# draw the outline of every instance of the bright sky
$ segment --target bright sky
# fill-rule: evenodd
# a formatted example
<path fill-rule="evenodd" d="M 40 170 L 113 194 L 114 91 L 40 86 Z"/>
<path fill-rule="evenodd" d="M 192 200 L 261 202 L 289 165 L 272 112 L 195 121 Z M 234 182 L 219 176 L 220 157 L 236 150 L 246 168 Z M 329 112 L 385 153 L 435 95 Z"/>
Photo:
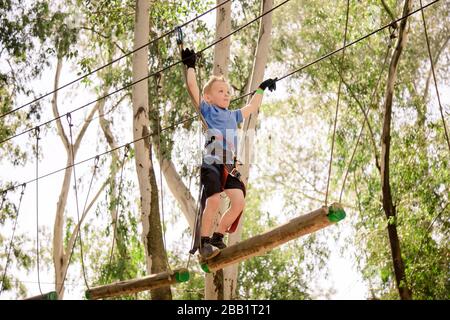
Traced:
<path fill-rule="evenodd" d="M 366 299 L 367 291 L 352 262 L 345 257 L 341 257 L 339 253 L 341 247 L 346 246 L 341 240 L 328 239 L 332 254 L 329 262 L 330 280 L 318 282 L 318 291 L 333 287 L 337 290 L 330 299 Z M 45 226 L 48 232 L 52 232 L 55 212 L 63 176 L 63 172 L 39 180 L 39 227 Z M 40 142 L 42 158 L 39 163 L 39 174 L 42 175 L 66 166 L 66 153 L 54 129 L 43 134 Z M 34 182 L 27 186 L 23 199 L 18 222 L 19 229 L 16 233 L 27 233 L 31 238 L 36 238 L 36 186 Z M 66 112 L 95 99 L 94 95 L 81 87 L 71 91 L 65 90 L 60 93 L 60 115 Z M 35 160 L 31 158 L 24 168 L 15 168 L 3 161 L 1 164 L 2 180 L 14 179 L 19 182 L 31 180 L 35 177 Z M 98 121 L 94 121 L 88 131 L 77 156 L 76 161 L 82 160 L 106 150 L 104 149 L 97 150 L 95 142 L 98 138 Z M 79 267 L 70 266 L 65 299 L 83 299 L 84 284 L 79 275 Z M 83 179 L 83 187 L 79 192 L 80 211 L 86 196 L 86 188 L 91 175 L 93 162 L 91 161 L 76 167 L 77 177 Z M 46 69 L 41 79 L 32 83 L 36 92 L 44 93 L 52 90 L 55 64 L 51 69 Z M 114 124 L 123 127 L 118 143 L 122 144 L 132 140 L 131 122 L 129 108 L 121 109 L 126 110 L 124 122 Z M 25 283 L 31 296 L 39 294 L 36 270 L 29 274 L 18 274 L 19 279 Z M 42 292 L 54 291 L 54 285 L 53 268 L 44 271 L 41 264 L 40 276 Z M 76 214 L 72 179 L 72 185 L 67 207 L 68 215 L 76 219 Z M 85 115 L 84 110 L 72 114 L 75 136 Z M 42 110 L 42 121 L 53 118 L 51 111 L 50 99 L 46 98 Z M 65 65 L 61 77 L 61 85 L 75 78 L 76 74 Z M 15 140 L 22 145 L 34 143 L 34 139 L 29 135 L 24 135 Z M 169 244 L 177 238 L 177 232 L 168 232 L 166 236 Z M 346 227 L 345 220 L 337 227 L 344 234 L 352 231 Z M 8 293 L 3 293 L 0 299 L 10 299 L 14 297 Z M 277 93 L 285 91 L 282 81 L 278 86 Z M 29 98 L 19 99 L 19 105 L 29 101 Z M 272 205 L 275 209 L 280 207 L 279 202 L 273 201 Z M 63 124 L 67 130 L 67 120 L 62 118 Z M 8 272 L 15 272 L 11 265 Z M 214 21 L 214 15 L 211 15 L 210 21 Z M 77 284 L 71 282 L 78 278 Z M 327 237 L 326 233 L 322 233 L 322 237 Z M 16 192 L 17 200 L 20 192 Z M 318 292 L 318 298 L 323 298 Z M 117 133 L 117 127 L 113 130 Z M 165 187 L 165 193 L 169 189 Z M 159 175 L 157 179 L 159 184 Z"/>

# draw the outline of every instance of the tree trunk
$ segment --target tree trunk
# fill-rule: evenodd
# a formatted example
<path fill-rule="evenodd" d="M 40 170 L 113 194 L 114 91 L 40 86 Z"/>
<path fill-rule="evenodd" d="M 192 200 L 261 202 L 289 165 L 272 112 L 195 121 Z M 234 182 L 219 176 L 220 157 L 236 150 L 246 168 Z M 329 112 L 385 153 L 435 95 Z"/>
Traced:
<path fill-rule="evenodd" d="M 165 270 L 165 253 L 162 239 L 162 235 L 159 214 L 159 210 L 154 209 L 158 207 L 158 202 L 155 203 L 155 192 L 157 197 L 157 188 L 155 191 L 155 185 L 153 168 L 151 156 L 151 147 L 148 94 L 148 80 L 144 80 L 132 86 L 133 121 L 133 136 L 134 140 L 141 139 L 135 143 L 135 161 L 140 193 L 140 208 L 143 231 L 142 237 L 145 250 L 146 258 L 147 273 L 150 274 Z M 149 24 L 149 16 L 150 0 L 136 0 L 136 9 L 134 33 L 134 48 L 137 48 L 148 42 L 148 38 L 150 29 Z M 133 83 L 148 76 L 148 46 L 134 53 L 132 60 L 132 69 Z M 152 299 L 171 299 L 170 289 L 152 291 Z"/>
<path fill-rule="evenodd" d="M 152 257 L 152 270 L 151 274 L 157 274 L 166 271 L 167 267 L 167 254 L 165 250 L 162 233 L 159 205 L 159 194 L 153 166 L 152 165 L 150 174 L 151 190 L 151 195 L 150 232 L 148 239 L 149 251 Z M 172 296 L 170 286 L 167 286 L 151 290 L 151 296 L 153 300 L 171 300 Z M 153 149 L 150 149 L 150 159 L 152 159 L 151 153 Z"/>
<path fill-rule="evenodd" d="M 228 68 L 230 60 L 230 36 L 228 38 L 216 44 L 214 48 L 214 58 L 213 75 L 223 75 L 226 79 L 228 75 Z M 231 1 L 216 10 L 216 40 L 222 39 L 225 36 L 231 32 Z M 217 0 L 217 5 L 219 5 L 226 0 Z"/>
<path fill-rule="evenodd" d="M 272 19 L 272 12 L 262 18 L 259 29 L 258 40 L 255 57 L 253 65 L 253 69 L 248 88 L 248 92 L 255 91 L 264 78 L 264 73 L 268 58 L 269 49 L 271 41 Z M 254 141 L 256 134 L 255 130 L 257 121 L 258 114 L 255 113 L 245 120 L 243 127 L 243 133 L 240 145 L 240 154 L 239 158 L 244 164 L 241 170 L 242 179 L 246 186 L 249 178 L 249 173 L 251 157 L 253 151 Z M 224 293 L 225 299 L 234 299 L 236 296 L 238 270 L 239 264 L 236 264 L 224 269 L 225 284 L 224 289 Z M 233 245 L 241 241 L 242 231 L 242 227 L 245 216 L 243 213 L 237 229 L 234 233 L 229 236 L 228 244 Z M 266 12 L 272 9 L 273 5 L 273 0 L 264 0 L 262 3 L 262 13 Z M 247 103 L 250 101 L 251 97 L 249 97 Z"/>
<path fill-rule="evenodd" d="M 230 59 L 230 44 L 231 46 L 230 38 L 228 38 L 215 45 L 214 54 L 213 75 L 221 75 L 227 78 Z M 205 275 L 205 300 L 224 300 L 224 282 L 223 271 L 219 269 L 219 272 Z M 231 32 L 231 1 L 218 9 L 216 13 L 216 40 L 221 39 Z M 229 199 L 225 197 L 222 197 L 219 209 L 219 214 L 217 215 L 213 225 L 214 230 L 217 228 L 220 218 L 228 208 Z M 217 6 L 225 1 L 223 0 L 217 0 Z"/>
<path fill-rule="evenodd" d="M 407 34 L 407 19 L 403 19 L 400 26 L 398 42 L 392 57 L 390 65 L 385 98 L 383 128 L 381 140 L 382 145 L 381 166 L 381 180 L 382 188 L 383 206 L 388 223 L 388 231 L 394 268 L 396 283 L 401 300 L 408 300 L 412 298 L 412 293 L 407 284 L 405 273 L 405 268 L 401 253 L 400 244 L 396 224 L 396 209 L 393 203 L 390 183 L 389 178 L 390 173 L 389 170 L 390 141 L 392 106 L 395 82 L 397 77 L 397 73 L 398 65 L 401 54 L 406 42 Z M 403 16 L 408 14 L 411 9 L 411 0 L 405 0 L 403 12 Z"/>
<path fill-rule="evenodd" d="M 167 157 L 165 152 L 159 151 L 161 147 L 159 138 L 156 134 L 152 136 L 152 142 L 154 147 L 154 151 L 167 184 L 170 190 L 180 207 L 185 217 L 192 232 L 193 232 L 196 213 L 196 201 L 193 197 L 188 187 L 184 183 L 171 159 Z M 151 119 L 153 130 L 161 130 L 161 117 L 153 116 Z M 158 109 L 158 105 L 154 106 L 151 106 L 152 110 L 151 114 L 157 115 Z M 158 91 L 155 96 L 159 96 Z M 159 87 L 159 84 L 155 85 Z"/>
<path fill-rule="evenodd" d="M 66 207 L 68 195 L 70 188 L 72 173 L 72 147 L 61 122 L 61 118 L 56 120 L 57 127 L 57 131 L 66 150 L 67 158 L 66 167 L 60 193 L 57 204 L 54 226 L 53 239 L 53 246 L 52 251 L 55 273 L 55 289 L 58 299 L 63 299 L 65 289 L 63 284 L 69 263 L 69 259 L 77 238 L 78 230 L 87 210 L 80 219 L 80 221 L 74 228 L 66 248 L 64 248 L 64 212 Z M 74 158 L 79 148 L 80 144 L 93 117 L 99 108 L 105 101 L 101 100 L 93 107 L 79 132 L 75 140 L 73 147 Z M 58 57 L 54 81 L 54 89 L 58 88 L 62 64 L 62 58 Z M 58 94 L 56 90 L 52 99 L 52 110 L 55 118 L 59 117 L 58 102 Z"/>
<path fill-rule="evenodd" d="M 57 204 L 55 218 L 53 236 L 53 253 L 52 251 L 55 274 L 55 290 L 60 299 L 62 299 L 64 295 L 64 286 L 62 285 L 64 276 L 67 266 L 67 257 L 64 252 L 63 235 L 64 237 L 64 212 L 67 201 L 68 194 L 70 186 L 72 171 L 71 162 L 69 141 L 65 133 L 60 119 L 56 120 L 57 127 L 57 131 L 66 150 L 67 159 L 63 182 Z M 54 82 L 54 88 L 57 88 L 59 84 L 60 75 L 62 67 L 62 59 L 58 58 Z M 55 118 L 59 116 L 58 105 L 58 95 L 55 91 L 52 101 L 52 108 Z"/>

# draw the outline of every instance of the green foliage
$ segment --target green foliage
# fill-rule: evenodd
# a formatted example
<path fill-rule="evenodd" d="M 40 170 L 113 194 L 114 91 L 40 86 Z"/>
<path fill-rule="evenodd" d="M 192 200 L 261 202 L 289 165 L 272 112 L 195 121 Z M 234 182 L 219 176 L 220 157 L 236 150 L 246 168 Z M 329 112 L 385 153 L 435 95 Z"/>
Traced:
<path fill-rule="evenodd" d="M 340 54 L 305 69 L 300 73 L 294 74 L 290 84 L 309 96 L 308 102 L 320 101 L 320 107 L 315 109 L 318 115 L 332 125 L 338 84 L 340 80 L 338 68 L 342 70 L 347 85 L 342 85 L 332 176 L 331 190 L 339 189 L 364 118 L 360 108 L 370 110 L 369 119 L 373 134 L 366 127 L 349 172 L 344 198 L 356 203 L 357 218 L 353 223 L 356 238 L 348 240 L 357 248 L 355 257 L 372 293 L 386 299 L 396 299 L 398 295 L 395 285 L 389 242 L 386 229 L 388 223 L 395 223 L 399 232 L 402 255 L 406 266 L 407 280 L 416 299 L 448 299 L 448 247 L 444 238 L 449 229 L 444 216 L 448 216 L 448 156 L 441 120 L 432 114 L 437 112 L 430 100 L 431 87 L 427 88 L 426 81 L 430 76 L 428 58 L 420 13 L 410 19 L 409 36 L 401 61 L 395 89 L 391 153 L 391 185 L 398 216 L 386 220 L 381 203 L 381 189 L 379 171 L 374 165 L 375 155 L 371 139 L 375 140 L 377 157 L 381 152 L 378 142 L 381 136 L 383 101 L 388 65 L 382 65 L 390 38 L 387 30 L 345 50 L 345 60 L 340 61 Z M 284 13 L 274 17 L 275 33 L 272 57 L 292 70 L 342 46 L 345 17 L 345 2 L 302 1 L 287 4 L 288 8 Z M 350 2 L 349 29 L 347 42 L 354 40 L 387 23 L 391 19 L 379 1 Z M 448 26 L 434 16 L 446 17 L 450 12 L 439 4 L 426 10 L 425 14 L 434 58 L 441 61 L 437 71 L 440 84 L 448 83 L 448 51 L 443 48 L 448 40 Z M 387 1 L 397 18 L 401 13 L 401 6 Z M 282 175 L 276 179 L 277 183 L 285 181 Z M 331 141 L 331 134 L 328 130 L 328 139 L 328 146 Z M 376 87 L 381 72 L 381 84 Z M 286 185 L 295 183 L 293 178 Z M 297 104 L 305 104 L 302 99 Z M 361 107 L 353 96 L 359 100 Z"/>
<path fill-rule="evenodd" d="M 0 287 L 2 292 L 12 292 L 18 298 L 22 298 L 26 296 L 27 292 L 25 285 L 18 280 L 17 275 L 17 271 L 29 273 L 35 265 L 35 258 L 32 251 L 28 250 L 30 246 L 34 244 L 28 235 L 16 231 L 13 238 L 12 230 L 18 226 L 15 222 L 19 215 L 25 214 L 19 210 L 21 205 L 20 199 L 16 196 L 20 193 L 13 190 L 3 195 L 0 201 L 0 226 L 2 230 L 0 234 L 0 247 L 4 248 L 0 254 Z M 3 232 L 3 230 L 9 230 L 9 232 Z"/>

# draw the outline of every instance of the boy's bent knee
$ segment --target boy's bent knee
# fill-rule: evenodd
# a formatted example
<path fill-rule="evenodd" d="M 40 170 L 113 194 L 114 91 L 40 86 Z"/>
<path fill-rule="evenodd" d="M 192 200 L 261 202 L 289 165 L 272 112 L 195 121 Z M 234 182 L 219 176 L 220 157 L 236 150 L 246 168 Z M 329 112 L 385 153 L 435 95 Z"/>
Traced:
<path fill-rule="evenodd" d="M 220 193 L 215 193 L 207 198 L 206 204 L 208 205 L 215 206 L 219 206 L 220 202 Z"/>

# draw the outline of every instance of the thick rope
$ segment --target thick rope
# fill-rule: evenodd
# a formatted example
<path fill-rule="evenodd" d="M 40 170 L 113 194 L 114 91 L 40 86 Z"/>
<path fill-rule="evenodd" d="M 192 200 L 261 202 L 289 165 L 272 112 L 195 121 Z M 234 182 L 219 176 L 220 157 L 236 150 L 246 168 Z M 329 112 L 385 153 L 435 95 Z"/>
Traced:
<path fill-rule="evenodd" d="M 82 109 L 101 100 L 105 99 L 113 95 L 145 80 L 169 69 L 183 62 L 183 60 L 179 60 L 159 70 L 149 74 L 140 79 L 126 84 L 124 86 L 96 99 L 81 106 L 72 110 L 65 114 L 66 116 L 71 113 L 73 113 Z M 218 43 L 225 40 L 246 27 L 260 19 L 266 15 L 280 7 L 291 0 L 285 0 L 279 4 L 271 9 L 256 17 L 250 21 L 242 25 L 228 34 L 221 38 L 214 41 L 196 53 L 199 54 L 205 51 L 214 46 Z M 31 131 L 31 129 L 27 129 L 19 133 L 0 141 L 0 145 L 6 142 L 24 134 Z M 44 126 L 64 117 L 64 115 L 60 115 L 39 125 L 40 126 Z"/>
<path fill-rule="evenodd" d="M 36 102 L 50 95 L 83 79 L 109 66 L 130 55 L 136 52 L 169 35 L 174 32 L 179 28 L 183 27 L 193 22 L 212 11 L 222 6 L 231 1 L 232 0 L 225 0 L 225 1 L 208 10 L 188 21 L 173 29 L 168 31 L 147 43 L 113 60 L 108 63 L 97 68 L 69 82 L 59 87 L 54 90 L 40 96 L 31 101 L 24 104 L 19 107 L 0 115 L 0 119 L 19 110 Z"/>
<path fill-rule="evenodd" d="M 34 129 L 35 130 L 36 144 L 35 146 L 36 150 L 35 156 L 36 160 L 36 171 L 35 169 L 36 175 L 36 249 L 37 269 L 38 285 L 41 295 L 43 294 L 42 291 L 40 281 L 40 270 L 39 247 L 39 201 L 38 203 L 39 197 L 39 185 L 38 181 L 39 163 L 39 148 L 40 132 L 40 128 L 39 126 Z"/>
<path fill-rule="evenodd" d="M 84 261 L 83 246 L 81 228 L 79 209 L 79 202 L 78 195 L 77 180 L 75 166 L 73 168 L 74 186 L 76 205 L 77 219 L 78 227 L 77 231 L 76 238 L 78 237 L 80 248 L 80 254 L 82 266 L 82 270 L 84 281 L 88 288 L 88 283 L 86 273 Z M 67 114 L 67 118 L 69 129 L 70 143 L 71 151 L 71 155 L 72 165 L 75 161 L 74 147 L 73 140 L 73 134 L 72 129 L 73 125 L 72 121 L 71 114 Z M 66 277 L 68 268 L 69 268 L 70 260 L 67 266 L 65 275 Z M 62 287 L 61 285 L 61 290 L 63 289 L 63 285 L 65 280 L 64 276 Z M 71 251 L 71 257 L 73 252 L 73 248 L 76 246 L 74 242 L 74 246 Z"/>
<path fill-rule="evenodd" d="M 203 131 L 207 131 L 207 125 L 206 121 L 201 113 L 200 107 L 201 97 L 201 86 L 199 86 L 199 104 L 198 108 L 194 104 L 194 109 L 198 115 L 198 118 L 199 116 L 201 123 Z M 177 44 L 180 56 L 182 57 L 183 45 L 183 33 L 181 28 L 180 27 L 177 31 Z M 187 73 L 188 69 L 187 67 L 183 65 L 183 73 L 185 80 L 186 86 L 187 84 Z M 198 62 L 200 62 L 201 56 L 200 54 L 197 54 L 198 60 L 199 58 Z M 200 69 L 199 67 L 199 71 L 200 73 Z M 194 101 L 193 98 L 192 101 Z"/>
<path fill-rule="evenodd" d="M 443 124 L 445 136 L 449 150 L 450 153 L 450 141 L 443 112 L 442 104 L 441 103 L 439 91 L 437 83 L 437 80 L 435 72 L 434 64 L 431 52 L 426 22 L 423 10 L 421 12 L 424 29 L 425 38 L 426 38 L 427 47 L 433 78 L 437 97 L 439 106 L 440 113 Z M 422 8 L 422 0 L 420 0 L 420 5 Z"/>
<path fill-rule="evenodd" d="M 157 127 L 158 143 L 158 147 L 159 169 L 160 191 L 161 213 L 163 237 L 163 241 L 164 255 L 167 269 L 171 275 L 172 269 L 170 265 L 167 253 L 166 230 L 165 218 L 164 201 L 163 183 L 162 174 L 162 164 L 163 160 L 161 151 L 162 147 L 161 142 L 161 130 L 160 126 L 161 122 L 159 111 L 159 92 L 161 76 L 160 74 L 156 79 L 156 105 L 157 121 L 156 125 Z"/>
<path fill-rule="evenodd" d="M 85 215 L 87 203 L 95 175 L 96 171 L 98 168 L 99 157 L 94 158 L 94 168 L 92 176 L 90 182 L 85 202 L 82 213 L 83 217 Z M 65 284 L 65 282 L 68 270 L 68 267 L 67 267 L 64 274 L 63 280 L 62 282 L 58 284 L 62 288 Z M 71 259 L 73 255 L 74 249 L 74 247 L 72 247 L 71 252 L 69 258 L 68 266 L 70 265 Z M 85 285 L 89 290 L 90 288 L 88 284 L 85 277 Z M 79 225 L 79 228 L 81 228 L 81 225 Z"/>
<path fill-rule="evenodd" d="M 328 201 L 329 187 L 332 168 L 333 157 L 333 153 L 335 141 L 336 127 L 337 125 L 340 96 L 342 84 L 342 80 L 340 78 L 338 89 L 336 109 L 335 113 L 334 126 L 332 140 L 332 144 L 330 152 L 330 157 L 327 183 L 325 199 L 325 206 L 329 205 L 328 204 Z M 343 43 L 344 49 L 342 53 L 340 64 L 342 69 L 342 64 L 344 60 L 345 56 L 345 49 L 347 38 L 348 25 L 349 13 L 349 0 L 347 0 L 346 19 L 345 26 L 344 39 Z"/>
<path fill-rule="evenodd" d="M 349 162 L 347 166 L 342 185 L 339 198 L 339 203 L 341 203 L 342 198 L 348 174 L 354 158 L 357 149 L 360 142 L 365 125 L 368 121 L 368 115 L 370 111 L 370 105 L 372 105 L 379 85 L 381 81 L 382 75 L 388 60 L 390 50 L 392 46 L 392 41 L 394 37 L 390 36 L 389 41 L 384 59 L 382 65 L 380 69 L 380 73 L 378 77 L 377 82 L 372 93 L 369 103 L 369 107 L 366 112 L 363 112 L 365 116 L 355 145 Z M 341 81 L 345 82 L 341 73 L 339 71 L 339 75 L 341 76 Z M 395 32 L 395 30 L 392 31 Z M 375 156 L 376 158 L 376 153 Z"/>
<path fill-rule="evenodd" d="M 198 112 L 201 117 L 201 126 L 199 127 L 198 142 L 198 146 L 199 150 L 203 150 L 202 143 L 202 128 L 204 132 L 207 130 L 207 126 L 206 122 L 201 113 L 202 89 L 202 83 L 201 70 L 202 66 L 201 62 L 202 56 L 200 55 L 197 57 L 199 58 L 198 65 L 199 66 L 197 74 L 197 80 L 199 91 L 199 96 L 198 94 L 199 99 Z M 190 248 L 193 248 L 195 239 L 196 232 L 197 232 L 196 228 L 200 214 L 199 210 L 201 210 L 201 198 L 203 190 L 203 187 L 201 183 L 201 166 L 203 162 L 203 153 L 201 157 L 198 180 L 199 191 L 197 199 L 195 214 L 194 224 L 192 232 L 191 240 L 191 244 Z M 191 258 L 193 254 L 189 250 L 188 262 L 187 260 L 186 268 L 188 269 L 190 264 Z M 200 229 L 201 227 L 201 221 L 200 223 Z"/>
<path fill-rule="evenodd" d="M 400 21 L 405 19 L 426 8 L 436 3 L 441 0 L 435 0 L 418 9 L 411 12 L 406 15 L 379 28 L 349 43 L 345 46 L 328 53 L 301 67 L 286 74 L 278 79 L 277 82 L 293 75 L 343 50 L 348 47 L 353 45 L 385 29 Z M 157 133 L 153 133 L 141 137 L 104 152 L 80 161 L 79 162 L 54 171 L 37 178 L 37 179 L 41 179 L 57 173 L 79 164 L 92 160 L 98 156 L 102 156 L 124 147 L 128 144 L 131 144 L 147 138 Z M 175 123 L 165 128 L 161 129 L 161 131 L 172 129 L 180 125 L 193 120 L 199 116 L 197 115 L 190 114 L 185 119 Z M 233 102 L 253 94 L 253 92 L 242 95 L 230 101 Z M 9 191 L 22 184 L 20 183 L 0 191 L 1 192 Z M 24 183 L 30 183 L 36 181 L 36 179 L 32 179 Z M 9 138 L 0 142 L 0 144 L 9 140 Z M 18 135 L 24 134 L 23 132 Z"/>
<path fill-rule="evenodd" d="M 151 137 L 157 133 L 151 133 L 153 134 L 148 134 L 114 148 L 111 149 L 75 163 L 62 168 L 58 169 L 46 174 L 31 180 L 12 186 L 1 191 L 2 192 L 6 192 L 12 190 L 18 186 L 24 183 L 28 184 L 52 175 L 65 170 L 74 166 L 76 166 L 91 160 L 93 160 L 97 157 L 100 157 L 125 147 L 128 145 L 133 144 L 139 141 Z M 197 115 L 188 115 L 185 119 L 178 122 L 174 124 L 161 129 L 161 131 L 172 129 L 187 122 L 191 121 L 198 117 Z"/>
<path fill-rule="evenodd" d="M 125 164 L 126 159 L 127 159 L 130 147 L 128 143 L 125 147 L 122 161 L 121 166 L 121 170 L 119 179 L 118 198 L 118 213 L 113 228 L 113 238 L 111 247 L 110 254 L 109 264 L 112 265 L 113 255 L 114 249 L 114 245 L 116 241 L 117 231 L 117 226 L 120 220 L 121 210 L 122 206 L 121 205 L 122 201 L 120 201 L 121 193 L 122 195 L 123 181 L 123 171 Z"/>

